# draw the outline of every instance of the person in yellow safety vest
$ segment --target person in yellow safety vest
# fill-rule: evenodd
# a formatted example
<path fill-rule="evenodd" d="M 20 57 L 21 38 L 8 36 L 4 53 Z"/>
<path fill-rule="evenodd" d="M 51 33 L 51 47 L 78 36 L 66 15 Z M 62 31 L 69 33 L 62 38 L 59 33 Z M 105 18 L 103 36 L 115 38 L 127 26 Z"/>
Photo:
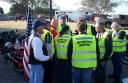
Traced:
<path fill-rule="evenodd" d="M 59 33 L 66 24 L 66 20 L 65 16 L 62 16 L 60 19 L 60 21 L 57 28 L 57 32 Z M 70 29 L 68 32 L 69 35 L 72 35 L 72 31 Z"/>
<path fill-rule="evenodd" d="M 72 66 L 72 83 L 90 83 L 91 79 L 91 75 L 94 67 L 95 68 L 97 66 L 97 62 L 96 49 L 96 41 L 95 36 L 89 35 L 86 34 L 86 28 L 87 30 L 86 24 L 82 23 L 84 24 L 80 24 L 78 27 L 79 33 L 81 33 L 72 37 L 69 43 L 68 52 L 69 60 L 71 60 Z"/>
<path fill-rule="evenodd" d="M 69 34 L 68 36 L 69 26 L 65 25 L 60 32 L 58 36 L 57 36 L 55 40 L 56 54 L 57 62 L 57 66 L 56 71 L 57 69 L 56 73 L 57 71 L 58 82 L 61 83 L 71 83 L 71 78 L 72 80 L 71 75 L 71 68 L 68 58 L 67 54 L 67 50 L 69 42 L 69 41 L 71 37 Z"/>
<path fill-rule="evenodd" d="M 50 31 L 46 29 L 43 30 L 44 32 L 41 36 L 42 41 L 45 41 L 46 43 L 47 38 L 46 38 L 48 35 L 51 36 L 52 44 L 52 57 L 54 55 L 55 49 L 54 44 L 54 40 L 52 35 Z M 49 41 L 49 40 L 48 39 L 48 41 Z"/>
<path fill-rule="evenodd" d="M 113 22 L 111 26 L 113 33 L 112 34 L 113 44 L 113 48 L 112 61 L 114 70 L 112 75 L 108 76 L 113 79 L 114 79 L 113 83 L 124 83 L 121 81 L 122 67 L 121 56 L 122 56 L 124 51 L 126 51 L 126 35 L 125 31 L 123 31 L 119 30 L 119 26 L 120 27 L 118 23 L 117 22 Z"/>
<path fill-rule="evenodd" d="M 94 28 L 93 24 L 87 23 L 86 22 L 84 19 L 85 18 L 80 17 L 78 20 L 77 24 L 80 25 L 78 24 L 86 23 L 87 30 L 87 35 L 94 35 L 95 36 L 96 35 L 95 26 Z M 78 29 L 78 28 L 77 27 L 77 29 Z"/>
<path fill-rule="evenodd" d="M 97 43 L 97 61 L 98 63 L 96 68 L 93 74 L 94 82 L 95 83 L 104 83 L 105 82 L 106 70 L 105 72 L 106 66 L 107 60 L 108 60 L 112 52 L 112 38 L 110 34 L 106 32 L 105 33 L 104 24 L 103 22 L 98 22 L 95 24 L 95 28 L 97 33 L 96 37 Z"/>
<path fill-rule="evenodd" d="M 49 30 L 50 28 L 50 22 L 45 20 L 44 19 L 43 23 L 47 23 L 47 26 L 46 24 L 44 31 L 43 29 L 43 34 L 41 35 L 41 39 L 44 43 L 45 44 L 49 55 L 53 57 L 54 51 L 54 43 L 52 35 Z M 53 60 L 52 59 L 50 60 L 45 63 L 44 70 L 45 71 L 44 76 L 44 83 L 51 83 L 52 79 L 52 62 Z"/>

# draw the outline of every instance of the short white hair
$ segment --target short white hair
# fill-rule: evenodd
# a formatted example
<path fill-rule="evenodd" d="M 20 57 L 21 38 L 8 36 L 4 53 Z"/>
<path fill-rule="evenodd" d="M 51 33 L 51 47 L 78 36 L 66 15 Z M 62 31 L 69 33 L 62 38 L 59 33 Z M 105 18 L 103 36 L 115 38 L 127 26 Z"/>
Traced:
<path fill-rule="evenodd" d="M 120 26 L 117 22 L 113 22 L 111 25 L 111 28 L 119 28 Z"/>
<path fill-rule="evenodd" d="M 95 27 L 99 26 L 100 28 L 104 28 L 105 26 L 106 25 L 102 22 L 97 22 L 95 25 Z"/>

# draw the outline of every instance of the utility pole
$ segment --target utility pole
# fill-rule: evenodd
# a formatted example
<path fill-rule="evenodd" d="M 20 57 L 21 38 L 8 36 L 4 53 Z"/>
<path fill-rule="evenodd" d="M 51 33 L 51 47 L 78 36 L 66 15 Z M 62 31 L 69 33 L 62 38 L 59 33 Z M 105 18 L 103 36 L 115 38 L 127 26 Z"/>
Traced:
<path fill-rule="evenodd" d="M 50 15 L 50 23 L 52 19 L 52 0 L 50 0 L 50 7 L 49 11 Z"/>

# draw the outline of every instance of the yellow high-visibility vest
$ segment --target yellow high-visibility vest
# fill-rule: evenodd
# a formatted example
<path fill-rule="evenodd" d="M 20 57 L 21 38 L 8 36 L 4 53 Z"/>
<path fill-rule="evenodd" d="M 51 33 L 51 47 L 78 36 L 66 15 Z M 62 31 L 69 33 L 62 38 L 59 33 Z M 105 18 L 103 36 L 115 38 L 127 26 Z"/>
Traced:
<path fill-rule="evenodd" d="M 82 68 L 92 68 L 96 67 L 97 63 L 96 50 L 96 41 L 94 36 L 90 35 L 82 34 L 77 35 L 72 37 L 73 43 L 73 48 L 72 61 L 72 65 L 73 67 Z"/>
<path fill-rule="evenodd" d="M 105 40 L 106 38 L 109 33 L 108 32 L 104 32 L 102 36 L 99 38 L 98 42 L 100 53 L 100 59 L 104 59 L 103 58 L 105 54 Z"/>
<path fill-rule="evenodd" d="M 121 39 L 120 39 L 116 36 L 114 36 L 112 37 L 113 41 L 113 52 L 122 52 L 126 51 L 126 36 L 123 40 Z M 122 31 L 117 32 L 120 33 Z"/>
<path fill-rule="evenodd" d="M 44 43 L 47 32 L 48 34 L 49 32 L 52 37 L 52 55 L 53 55 L 55 51 L 54 40 L 52 35 L 51 32 L 47 31 L 49 30 L 44 29 L 43 32 L 45 32 L 41 35 L 41 39 Z"/>
<path fill-rule="evenodd" d="M 61 24 L 59 22 L 57 29 L 58 34 L 62 29 Z"/>
<path fill-rule="evenodd" d="M 63 59 L 67 60 L 67 52 L 69 41 L 71 37 L 72 36 L 70 36 L 66 34 L 65 35 L 59 36 L 58 35 L 55 39 L 56 50 L 57 54 L 57 58 L 59 59 Z"/>
<path fill-rule="evenodd" d="M 105 28 L 105 32 L 109 32 L 107 33 L 112 34 L 112 31 L 109 29 Z"/>

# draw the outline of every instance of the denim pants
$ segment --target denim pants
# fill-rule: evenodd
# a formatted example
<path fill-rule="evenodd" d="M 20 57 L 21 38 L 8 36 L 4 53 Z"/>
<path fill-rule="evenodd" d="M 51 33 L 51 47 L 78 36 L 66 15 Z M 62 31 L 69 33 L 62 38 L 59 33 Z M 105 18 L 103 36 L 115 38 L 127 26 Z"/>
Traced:
<path fill-rule="evenodd" d="M 122 70 L 122 64 L 121 59 L 122 53 L 120 52 L 114 52 L 112 56 L 112 61 L 114 70 L 113 75 L 115 79 L 120 79 L 121 78 Z"/>
<path fill-rule="evenodd" d="M 92 70 L 94 69 L 90 68 L 78 68 L 72 67 L 72 83 L 90 83 L 91 81 Z"/>
<path fill-rule="evenodd" d="M 34 65 L 30 64 L 30 72 L 29 83 L 42 83 L 43 82 L 44 70 L 42 65 Z"/>

